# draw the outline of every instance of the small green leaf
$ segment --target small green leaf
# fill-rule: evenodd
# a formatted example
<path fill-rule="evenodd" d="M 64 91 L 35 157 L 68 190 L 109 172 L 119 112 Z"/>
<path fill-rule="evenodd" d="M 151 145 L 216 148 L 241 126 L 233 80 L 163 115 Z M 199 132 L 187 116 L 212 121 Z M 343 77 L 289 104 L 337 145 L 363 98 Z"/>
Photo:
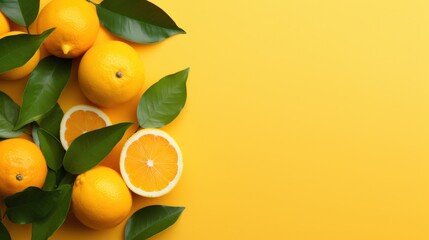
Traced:
<path fill-rule="evenodd" d="M 59 104 L 56 104 L 49 112 L 45 114 L 43 118 L 38 121 L 39 126 L 45 130 L 50 134 L 58 139 L 60 138 L 59 134 L 60 128 L 60 124 L 64 114 Z"/>
<path fill-rule="evenodd" d="M 130 218 L 127 223 L 125 230 L 125 240 L 137 240 L 146 239 L 162 231 L 175 223 L 185 208 L 183 207 L 174 207 L 158 205 L 153 205 L 141 209 L 135 212 Z"/>
<path fill-rule="evenodd" d="M 165 126 L 176 118 L 184 106 L 186 101 L 187 96 L 186 83 L 189 71 L 189 68 L 181 71 L 167 76 L 163 78 L 149 88 L 143 95 L 140 100 L 137 111 L 137 116 L 139 124 L 142 128 L 159 128 Z"/>
<path fill-rule="evenodd" d="M 62 164 L 62 160 L 64 156 L 65 152 L 60 142 L 60 141 L 43 129 L 39 127 L 38 132 L 38 136 L 40 144 L 40 147 L 42 151 L 45 158 L 47 164 L 49 168 L 55 171 L 59 170 L 61 168 Z"/>
<path fill-rule="evenodd" d="M 19 25 L 26 27 L 30 26 L 31 23 L 33 23 L 37 16 L 39 9 L 39 0 L 0 0 L 0 8 L 5 15 L 14 22 Z"/>
<path fill-rule="evenodd" d="M 31 59 L 45 39 L 47 38 L 54 29 L 49 29 L 39 35 L 22 34 L 4 37 L 5 38 L 0 39 L 0 74 L 12 69 L 19 67 L 23 65 Z"/>
<path fill-rule="evenodd" d="M 24 128 L 17 130 L 13 130 L 16 122 L 18 118 L 20 107 L 6 94 L 0 91 L 0 138 L 11 138 L 16 137 L 18 136 L 24 132 L 25 128 Z"/>
<path fill-rule="evenodd" d="M 56 232 L 59 227 L 63 224 L 66 218 L 70 208 L 72 191 L 72 185 L 62 185 L 55 191 L 58 195 L 57 201 L 53 204 L 53 208 L 46 217 L 37 221 L 32 224 L 32 240 L 46 240 Z"/>
<path fill-rule="evenodd" d="M 177 26 L 175 22 L 160 8 L 151 2 L 144 0 L 105 0 L 100 4 L 96 5 L 98 16 L 102 25 L 114 34 L 127 40 L 139 43 L 152 43 L 161 41 L 171 36 L 178 34 L 183 34 L 186 32 Z"/>
<path fill-rule="evenodd" d="M 57 103 L 57 101 L 70 76 L 72 63 L 71 59 L 58 58 L 54 56 L 50 56 L 41 60 L 35 69 L 31 74 L 23 94 L 23 103 L 20 111 L 18 120 L 15 126 L 15 129 L 20 128 L 31 122 L 39 120 L 53 108 Z"/>
<path fill-rule="evenodd" d="M 0 222 L 0 239 L 5 240 L 11 240 L 11 239 L 10 235 L 8 231 L 1 221 Z"/>
<path fill-rule="evenodd" d="M 67 172 L 74 174 L 80 174 L 90 169 L 95 166 L 105 158 L 110 153 L 113 148 L 120 140 L 126 131 L 133 123 L 120 123 L 114 125 L 88 132 L 76 138 L 71 144 L 64 157 L 63 164 Z"/>
<path fill-rule="evenodd" d="M 6 213 L 9 219 L 13 222 L 19 224 L 25 224 L 34 222 L 45 217 L 53 208 L 59 197 L 58 192 L 52 191 L 44 191 L 36 187 L 29 187 L 23 191 L 15 194 L 4 199 L 7 207 Z"/>
<path fill-rule="evenodd" d="M 53 190 L 55 189 L 57 184 L 56 173 L 54 170 L 50 169 L 48 169 L 48 172 L 42 189 L 48 191 Z"/>

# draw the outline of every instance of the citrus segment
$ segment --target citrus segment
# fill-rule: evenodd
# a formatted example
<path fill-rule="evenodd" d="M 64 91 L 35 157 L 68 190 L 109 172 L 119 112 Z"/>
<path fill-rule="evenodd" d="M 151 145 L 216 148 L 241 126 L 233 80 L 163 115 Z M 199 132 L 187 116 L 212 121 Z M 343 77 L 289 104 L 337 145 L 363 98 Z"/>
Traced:
<path fill-rule="evenodd" d="M 72 108 L 71 108 L 65 113 L 61 122 L 60 131 L 60 136 L 61 142 L 64 148 L 68 149 L 72 141 L 81 135 L 87 132 L 105 127 L 111 125 L 111 122 L 108 116 L 102 111 L 98 108 L 86 105 L 78 105 Z"/>
<path fill-rule="evenodd" d="M 41 151 L 37 145 L 27 140 L 20 138 L 16 138 L 14 139 L 8 139 L 0 142 L 0 195 L 4 197 L 7 196 L 12 195 L 25 189 L 28 187 L 32 186 L 41 188 L 43 186 L 47 172 L 47 167 L 45 159 Z"/>
<path fill-rule="evenodd" d="M 182 155 L 180 149 L 174 139 L 165 132 L 157 129 L 143 129 L 134 134 L 125 144 L 121 153 L 120 160 L 120 167 L 121 173 L 128 187 L 134 192 L 139 195 L 147 197 L 159 197 L 171 191 L 177 183 L 181 175 L 183 167 Z"/>
<path fill-rule="evenodd" d="M 78 176 L 73 186 L 72 199 L 72 210 L 75 216 L 85 225 L 94 229 L 104 229 L 114 227 L 123 221 L 128 215 L 132 206 L 132 197 L 130 192 L 120 175 L 112 169 L 105 167 L 96 167 Z"/>

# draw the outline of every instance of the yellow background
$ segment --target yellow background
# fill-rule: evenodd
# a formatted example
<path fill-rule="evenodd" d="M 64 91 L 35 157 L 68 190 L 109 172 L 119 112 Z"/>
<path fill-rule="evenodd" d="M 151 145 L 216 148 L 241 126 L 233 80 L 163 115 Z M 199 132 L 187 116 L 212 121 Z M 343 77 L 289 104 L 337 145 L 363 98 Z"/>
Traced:
<path fill-rule="evenodd" d="M 186 209 L 176 224 L 152 239 L 232 239 L 349 240 L 355 239 L 429 240 L 429 0 L 348 0 L 198 1 L 184 0 L 178 1 L 156 0 L 156 4 L 163 8 L 189 34 L 176 36 L 161 43 L 149 46 L 135 45 L 146 64 L 146 88 L 165 75 L 191 67 L 188 83 L 188 100 L 182 113 L 166 130 L 177 140 L 184 154 L 184 173 L 177 187 L 166 196 L 156 199 L 134 198 L 134 210 L 150 204 L 186 205 Z M 64 226 L 53 236 L 53 240 L 84 239 L 122 239 L 124 224 L 107 231 L 93 231 L 83 226 L 71 215 Z M 80 93 L 74 75 L 60 101 L 65 110 L 78 103 L 87 103 Z M 133 118 L 136 99 L 119 114 L 120 108 L 106 111 L 116 122 Z M 24 80 L 19 83 L 0 83 L 1 90 L 10 94 L 19 103 L 19 90 L 26 84 Z M 30 226 L 7 225 L 15 239 L 28 239 Z M 114 155 L 108 162 L 115 167 Z"/>

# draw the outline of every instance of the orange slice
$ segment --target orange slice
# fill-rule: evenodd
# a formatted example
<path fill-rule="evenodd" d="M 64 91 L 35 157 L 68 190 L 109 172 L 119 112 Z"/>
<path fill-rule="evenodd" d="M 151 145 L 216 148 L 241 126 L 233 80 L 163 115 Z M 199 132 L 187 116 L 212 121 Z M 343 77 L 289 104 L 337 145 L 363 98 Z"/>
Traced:
<path fill-rule="evenodd" d="M 111 121 L 107 115 L 99 109 L 95 107 L 86 105 L 78 105 L 69 109 L 64 115 L 61 122 L 60 131 L 60 139 L 63 146 L 66 151 L 73 140 L 79 136 L 87 132 L 101 128 L 111 125 Z"/>
<path fill-rule="evenodd" d="M 183 169 L 183 165 L 182 154 L 179 147 L 172 137 L 162 130 L 156 129 L 143 129 L 132 135 L 125 144 L 121 152 L 120 161 L 120 170 L 123 178 L 128 187 L 135 193 L 141 196 L 148 197 L 158 197 L 164 195 L 173 189 L 179 180 Z"/>

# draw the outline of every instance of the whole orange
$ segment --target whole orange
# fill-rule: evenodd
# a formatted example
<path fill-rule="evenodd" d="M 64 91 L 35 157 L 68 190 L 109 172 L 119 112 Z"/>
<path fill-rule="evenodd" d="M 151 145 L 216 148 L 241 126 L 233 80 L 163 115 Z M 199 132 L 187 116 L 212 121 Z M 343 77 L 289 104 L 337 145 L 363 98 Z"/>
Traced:
<path fill-rule="evenodd" d="M 37 25 L 39 33 L 55 27 L 55 31 L 45 40 L 44 45 L 49 52 L 57 57 L 68 58 L 73 58 L 81 55 L 94 44 L 100 26 L 96 11 L 95 6 L 87 1 L 83 0 L 53 0 L 46 5 L 39 14 Z"/>
<path fill-rule="evenodd" d="M 95 45 L 85 53 L 80 63 L 78 71 L 78 79 L 81 90 L 89 100 L 97 105 L 104 107 L 113 107 L 126 102 L 130 100 L 138 94 L 141 90 L 143 85 L 144 79 L 143 63 L 138 54 L 131 46 L 123 42 L 117 41 L 109 41 L 104 43 Z"/>
<path fill-rule="evenodd" d="M 132 204 L 132 197 L 130 192 L 120 175 L 115 171 L 107 167 L 97 167 L 79 175 L 74 183 L 72 195 L 72 210 L 77 219 L 85 225 L 94 229 L 105 229 L 114 227 L 123 221 L 127 217 L 131 210 Z"/>
<path fill-rule="evenodd" d="M 37 145 L 30 141 L 20 138 L 2 140 L 0 143 L 0 195 L 3 197 L 9 196 L 21 191 L 31 186 L 42 188 L 47 174 L 47 167 L 45 159 L 41 151 Z"/>

